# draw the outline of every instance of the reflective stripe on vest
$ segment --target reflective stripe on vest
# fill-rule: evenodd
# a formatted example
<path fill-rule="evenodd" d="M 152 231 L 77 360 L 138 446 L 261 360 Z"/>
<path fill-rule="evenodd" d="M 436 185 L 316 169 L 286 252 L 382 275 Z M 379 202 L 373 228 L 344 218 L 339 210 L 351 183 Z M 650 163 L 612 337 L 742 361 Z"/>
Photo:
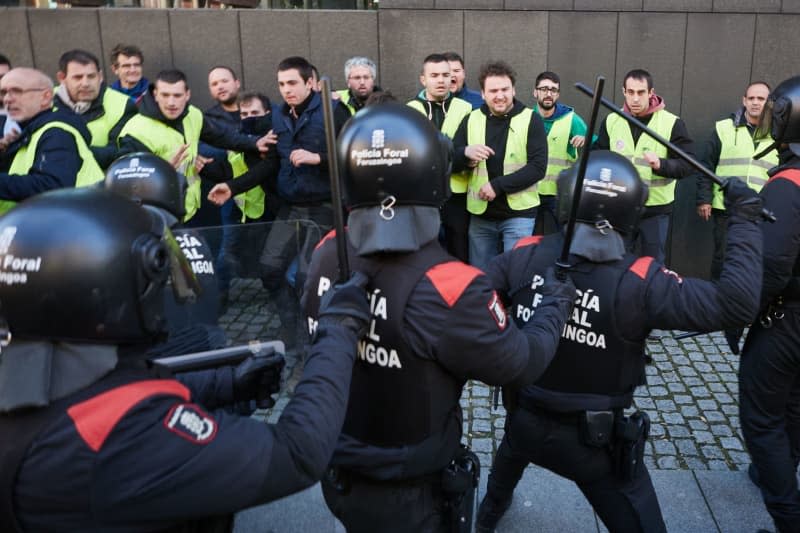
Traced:
<path fill-rule="evenodd" d="M 441 130 L 448 138 L 453 139 L 458 128 L 463 119 L 472 112 L 472 106 L 466 101 L 462 99 L 453 97 L 450 102 Z M 468 171 L 451 174 L 450 181 L 450 185 L 452 193 L 466 193 L 470 174 Z M 421 102 L 416 100 L 409 101 L 407 105 L 427 116 L 427 112 Z"/>
<path fill-rule="evenodd" d="M 714 173 L 721 177 L 728 177 L 735 176 L 744 179 L 750 188 L 758 192 L 769 179 L 768 170 L 778 165 L 778 155 L 777 150 L 772 150 L 757 161 L 751 158 L 772 143 L 771 138 L 763 139 L 755 146 L 752 136 L 745 126 L 736 127 L 731 118 L 716 122 L 716 131 L 721 143 L 720 158 Z M 719 186 L 714 183 L 712 205 L 713 209 L 725 209 L 723 194 Z"/>
<path fill-rule="evenodd" d="M 18 150 L 10 166 L 8 174 L 13 175 L 27 175 L 34 165 L 37 145 L 42 135 L 48 130 L 54 128 L 62 129 L 72 135 L 75 141 L 79 156 L 83 161 L 76 177 L 75 187 L 81 187 L 90 185 L 104 179 L 104 174 L 94 157 L 83 137 L 75 128 L 68 124 L 58 121 L 53 121 L 44 125 L 32 134 L 30 142 Z M 14 206 L 16 202 L 5 200 L 0 200 L 0 213 L 4 213 Z"/>
<path fill-rule="evenodd" d="M 91 141 L 90 145 L 96 147 L 101 147 L 109 144 L 109 133 L 124 115 L 129 98 L 125 95 L 107 87 L 104 92 L 102 106 L 104 111 L 102 115 L 94 120 L 87 122 L 87 127 L 91 134 Z"/>
<path fill-rule="evenodd" d="M 518 170 L 527 164 L 527 143 L 528 131 L 533 112 L 531 108 L 527 108 L 511 118 L 505 150 L 503 170 L 505 176 Z M 487 202 L 478 198 L 478 192 L 483 185 L 489 182 L 486 162 L 482 161 L 472 171 L 468 187 L 467 198 L 467 210 L 471 213 L 479 215 L 486 211 Z M 478 108 L 471 112 L 468 120 L 467 131 L 467 144 L 486 144 L 486 126 L 487 116 Z M 514 210 L 525 210 L 539 205 L 539 198 L 536 183 L 521 191 L 507 195 L 507 201 L 510 208 Z"/>
<path fill-rule="evenodd" d="M 252 220 L 260 218 L 264 212 L 264 204 L 265 194 L 261 186 L 257 186 L 248 191 L 234 196 L 234 202 L 242 213 L 241 223 L 245 223 L 247 218 Z M 240 152 L 236 152 L 228 151 L 228 160 L 232 170 L 234 179 L 239 177 L 246 173 L 249 169 L 245 161 L 244 154 Z"/>
<path fill-rule="evenodd" d="M 349 102 L 350 98 L 349 89 L 340 90 L 334 92 L 339 95 L 341 101 L 349 110 L 351 115 L 354 115 L 357 111 Z"/>
<path fill-rule="evenodd" d="M 188 112 L 182 121 L 183 134 L 159 121 L 140 114 L 131 118 L 122 129 L 119 138 L 129 135 L 146 146 L 151 152 L 165 160 L 169 161 L 182 145 L 188 144 L 187 155 L 178 170 L 186 176 L 188 187 L 186 192 L 185 203 L 186 214 L 184 221 L 189 221 L 199 208 L 201 199 L 200 180 L 194 167 L 194 163 L 198 153 L 198 146 L 203 123 L 203 116 L 199 109 L 190 105 Z"/>
<path fill-rule="evenodd" d="M 537 189 L 539 194 L 556 195 L 557 189 L 557 185 L 556 181 L 560 172 L 570 166 L 576 161 L 575 157 L 570 156 L 568 150 L 573 116 L 575 112 L 569 112 L 552 123 L 550 130 L 547 137 L 548 147 L 548 159 L 546 173 L 545 177 L 537 184 Z"/>
<path fill-rule="evenodd" d="M 675 183 L 674 179 L 654 175 L 646 159 L 642 157 L 644 152 L 652 152 L 662 159 L 667 157 L 667 148 L 643 131 L 635 144 L 629 127 L 625 119 L 613 114 L 608 116 L 606 126 L 611 150 L 620 154 L 631 160 L 636 167 L 642 180 L 649 186 L 649 196 L 645 206 L 665 205 L 674 201 Z M 654 112 L 648 126 L 662 137 L 669 139 L 677 116 L 664 110 Z"/>

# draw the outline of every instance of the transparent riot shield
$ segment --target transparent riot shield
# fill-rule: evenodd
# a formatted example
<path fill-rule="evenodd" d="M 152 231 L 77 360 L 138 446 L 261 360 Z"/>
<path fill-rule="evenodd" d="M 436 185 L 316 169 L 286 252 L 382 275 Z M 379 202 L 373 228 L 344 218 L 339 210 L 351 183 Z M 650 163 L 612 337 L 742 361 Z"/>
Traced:
<path fill-rule="evenodd" d="M 308 220 L 292 220 L 277 222 L 252 222 L 210 227 L 174 229 L 173 233 L 202 289 L 194 302 L 177 302 L 169 290 L 165 302 L 169 336 L 166 342 L 154 348 L 151 353 L 157 357 L 173 356 L 244 345 L 256 341 L 281 341 L 285 349 L 285 375 L 291 388 L 299 375 L 308 340 L 307 325 L 300 308 L 300 299 L 306 274 L 314 248 L 328 230 Z"/>

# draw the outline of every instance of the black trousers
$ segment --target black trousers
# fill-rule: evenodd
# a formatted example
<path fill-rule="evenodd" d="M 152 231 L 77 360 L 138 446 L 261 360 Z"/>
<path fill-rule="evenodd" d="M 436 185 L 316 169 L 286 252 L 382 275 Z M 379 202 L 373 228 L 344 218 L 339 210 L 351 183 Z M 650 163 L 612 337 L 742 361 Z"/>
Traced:
<path fill-rule="evenodd" d="M 431 479 L 415 483 L 401 481 L 397 482 L 368 480 L 362 477 L 347 477 L 335 479 L 330 472 L 321 481 L 323 494 L 327 505 L 331 511 L 344 525 L 348 533 L 446 533 L 450 531 L 439 479 Z"/>
<path fill-rule="evenodd" d="M 444 232 L 445 246 L 448 252 L 458 259 L 464 262 L 468 262 L 469 258 L 469 249 L 468 234 L 470 215 L 466 207 L 466 193 L 454 193 L 441 208 L 441 215 L 442 227 Z"/>
<path fill-rule="evenodd" d="M 794 303 L 784 308 L 785 317 L 781 320 L 773 320 L 772 328 L 765 328 L 756 322 L 750 330 L 742 353 L 739 374 L 740 404 L 740 418 L 745 442 L 758 473 L 762 493 L 767 509 L 781 533 L 800 532 L 800 496 L 797 479 L 797 468 L 800 457 L 800 303 Z"/>
<path fill-rule="evenodd" d="M 533 463 L 575 482 L 611 533 L 651 532 L 667 532 L 651 479 L 643 463 L 632 481 L 628 482 L 619 481 L 613 474 L 611 456 L 607 449 L 588 446 L 582 443 L 579 435 L 577 418 L 559 417 L 519 407 L 509 415 L 504 436 L 495 458 L 488 480 L 487 495 L 499 501 L 510 498 L 527 465 Z M 531 530 L 547 530 L 547 524 L 531 524 Z"/>

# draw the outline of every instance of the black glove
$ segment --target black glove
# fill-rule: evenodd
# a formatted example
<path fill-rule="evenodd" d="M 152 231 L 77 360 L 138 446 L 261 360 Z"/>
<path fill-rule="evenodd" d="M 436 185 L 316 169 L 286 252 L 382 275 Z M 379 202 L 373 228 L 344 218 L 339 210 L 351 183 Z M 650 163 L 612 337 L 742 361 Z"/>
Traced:
<path fill-rule="evenodd" d="M 722 186 L 724 193 L 724 201 L 726 210 L 729 215 L 735 215 L 750 221 L 755 222 L 760 221 L 762 217 L 763 203 L 761 197 L 743 181 L 735 177 L 731 177 L 726 179 Z"/>
<path fill-rule="evenodd" d="M 577 295 L 575 286 L 569 275 L 565 276 L 564 280 L 559 280 L 555 273 L 554 267 L 549 267 L 545 273 L 543 285 L 539 293 L 545 298 L 549 298 L 557 302 L 558 307 L 562 309 L 568 317 L 571 312 Z"/>
<path fill-rule="evenodd" d="M 368 279 L 366 275 L 360 272 L 354 272 L 347 282 L 335 285 L 322 296 L 319 312 L 319 325 L 331 324 L 342 326 L 355 333 L 359 339 L 366 334 L 371 317 L 367 293 L 365 289 Z"/>
<path fill-rule="evenodd" d="M 275 402 L 271 395 L 280 392 L 281 376 L 285 361 L 281 354 L 274 353 L 267 356 L 258 356 L 254 355 L 248 356 L 245 360 L 235 367 L 233 375 L 233 393 L 237 411 L 241 414 L 251 414 L 253 409 L 250 400 L 254 400 L 257 408 L 265 409 L 273 406 Z"/>

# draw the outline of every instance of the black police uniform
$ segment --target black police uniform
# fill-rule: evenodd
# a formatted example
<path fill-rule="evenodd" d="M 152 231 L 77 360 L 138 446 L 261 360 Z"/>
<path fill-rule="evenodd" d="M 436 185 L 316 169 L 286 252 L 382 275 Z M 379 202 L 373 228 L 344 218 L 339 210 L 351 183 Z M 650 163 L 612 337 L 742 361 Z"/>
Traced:
<path fill-rule="evenodd" d="M 540 379 L 518 393 L 518 407 L 509 412 L 505 434 L 494 461 L 486 493 L 496 502 L 507 502 L 529 461 L 575 481 L 610 531 L 665 531 L 664 523 L 649 474 L 640 457 L 646 436 L 645 421 L 621 442 L 622 428 L 629 432 L 634 421 L 623 418 L 621 411 L 631 406 L 635 388 L 643 372 L 646 337 L 652 328 L 674 328 L 709 331 L 750 319 L 749 313 L 757 299 L 760 252 L 758 227 L 732 215 L 726 267 L 718 285 L 695 279 L 684 279 L 650 257 L 635 258 L 631 253 L 616 261 L 595 264 L 574 256 L 570 275 L 578 290 L 572 317 L 563 330 L 556 357 Z M 494 259 L 486 272 L 502 296 L 510 301 L 510 314 L 520 326 L 538 311 L 537 305 L 544 282 L 540 275 L 558 259 L 564 241 L 561 233 L 544 237 L 536 236 L 519 241 L 515 249 Z M 622 472 L 614 466 L 613 444 L 619 459 L 626 446 L 637 464 L 633 471 Z M 605 419 L 605 430 L 591 431 L 592 424 Z M 607 411 L 588 419 L 586 411 Z M 619 424 L 616 438 L 612 438 L 614 424 Z M 749 288 L 741 293 L 735 292 L 741 287 Z"/>
<path fill-rule="evenodd" d="M 42 409 L 23 409 L 0 414 L 0 434 L 15 437 L 0 439 L 0 532 L 96 531 L 113 532 L 179 531 L 209 531 L 220 523 L 204 517 L 225 515 L 302 490 L 318 480 L 328 461 L 344 415 L 353 357 L 354 334 L 342 327 L 322 327 L 304 368 L 304 375 L 276 425 L 268 425 L 256 419 L 234 415 L 222 410 L 205 410 L 233 401 L 232 372 L 223 370 L 182 375 L 183 384 L 175 380 L 154 379 L 143 369 L 131 368 L 131 356 L 120 354 L 120 367 L 90 386 Z M 230 516 L 221 520 L 229 525 Z"/>
<path fill-rule="evenodd" d="M 509 324 L 504 308 L 482 272 L 447 255 L 435 239 L 416 252 L 403 254 L 380 254 L 362 257 L 348 244 L 352 269 L 369 274 L 373 320 L 368 333 L 359 343 L 344 428 L 331 462 L 332 469 L 321 485 L 329 507 L 350 532 L 443 531 L 449 528 L 441 482 L 442 471 L 458 453 L 463 420 L 459 400 L 464 381 L 474 377 L 490 384 L 529 383 L 542 373 L 555 349 L 565 310 L 549 300 L 536 324 L 523 333 Z M 312 331 L 321 296 L 336 278 L 336 246 L 331 234 L 321 242 L 313 258 L 304 298 L 304 307 Z"/>
<path fill-rule="evenodd" d="M 765 206 L 777 216 L 776 224 L 762 224 L 764 244 L 764 274 L 761 298 L 762 304 L 761 320 L 756 320 L 751 327 L 742 353 L 739 374 L 741 424 L 747 448 L 757 469 L 760 488 L 768 510 L 780 533 L 800 531 L 800 494 L 798 490 L 797 471 L 800 451 L 800 159 L 787 151 L 780 154 L 782 165 L 770 173 L 772 177 L 760 192 Z"/>

